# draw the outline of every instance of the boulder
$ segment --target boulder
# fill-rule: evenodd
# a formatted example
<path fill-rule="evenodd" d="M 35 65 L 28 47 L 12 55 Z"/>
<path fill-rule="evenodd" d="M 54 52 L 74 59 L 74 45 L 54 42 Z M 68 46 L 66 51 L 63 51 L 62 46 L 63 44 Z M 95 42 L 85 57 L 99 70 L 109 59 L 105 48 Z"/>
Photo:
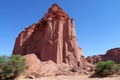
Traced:
<path fill-rule="evenodd" d="M 43 62 L 42 63 L 40 66 L 39 71 L 38 69 L 39 75 L 44 76 L 54 76 L 56 73 L 58 69 L 57 66 L 58 65 L 51 60 Z"/>
<path fill-rule="evenodd" d="M 39 68 L 40 68 L 41 62 L 33 52 L 32 54 L 30 54 L 23 56 L 26 60 L 26 62 L 28 66 L 26 72 L 29 73 L 38 72 Z"/>
<path fill-rule="evenodd" d="M 55 75 L 58 69 L 57 66 L 58 65 L 51 60 L 42 62 L 38 59 L 40 58 L 36 58 L 38 57 L 34 54 L 28 54 L 24 56 L 23 56 L 26 60 L 26 64 L 27 62 L 28 66 L 24 73 L 26 76 L 26 77 L 30 78 L 28 77 L 32 77 L 30 76 L 32 75 L 36 77 L 49 76 Z"/>

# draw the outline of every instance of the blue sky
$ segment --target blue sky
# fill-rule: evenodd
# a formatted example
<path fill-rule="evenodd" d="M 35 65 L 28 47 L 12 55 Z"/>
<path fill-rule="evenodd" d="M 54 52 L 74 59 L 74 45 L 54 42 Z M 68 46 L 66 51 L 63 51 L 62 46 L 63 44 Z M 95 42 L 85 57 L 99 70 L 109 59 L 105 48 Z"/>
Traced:
<path fill-rule="evenodd" d="M 108 49 L 114 48 L 116 47 L 120 47 L 120 4 L 120 0 L 75 0 L 77 1 L 69 0 L 70 1 L 66 0 L 0 0 L 0 31 L 0 55 L 11 55 L 14 45 L 16 37 L 17 37 L 20 32 L 30 25 L 39 21 L 44 15 L 47 11 L 50 6 L 54 3 L 57 3 L 67 14 L 72 18 L 74 18 L 75 23 L 75 27 L 78 41 L 79 47 L 81 47 L 85 56 L 105 53 Z"/>

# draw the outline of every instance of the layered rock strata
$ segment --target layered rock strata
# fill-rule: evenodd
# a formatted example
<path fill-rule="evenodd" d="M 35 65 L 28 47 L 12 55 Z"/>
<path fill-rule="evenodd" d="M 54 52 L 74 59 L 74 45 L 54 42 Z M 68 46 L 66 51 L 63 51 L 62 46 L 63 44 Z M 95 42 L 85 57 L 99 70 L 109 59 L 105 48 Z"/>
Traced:
<path fill-rule="evenodd" d="M 74 20 L 69 17 L 57 4 L 53 4 L 51 8 L 50 7 L 48 11 L 45 15 L 39 22 L 34 24 L 30 26 L 20 33 L 16 40 L 13 52 L 13 54 L 18 54 L 27 55 L 25 54 L 35 53 L 40 60 L 42 61 L 46 61 L 51 60 L 58 64 L 65 63 L 66 63 L 73 66 L 77 66 L 84 67 L 85 65 L 85 61 L 81 51 L 83 51 L 78 46 L 75 29 L 74 24 Z"/>

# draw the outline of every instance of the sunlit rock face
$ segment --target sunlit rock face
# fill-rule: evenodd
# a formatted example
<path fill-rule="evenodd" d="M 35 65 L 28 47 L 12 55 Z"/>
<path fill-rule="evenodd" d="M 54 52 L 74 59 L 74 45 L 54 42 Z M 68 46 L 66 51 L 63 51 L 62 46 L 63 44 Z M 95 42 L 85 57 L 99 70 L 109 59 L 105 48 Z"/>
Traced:
<path fill-rule="evenodd" d="M 13 54 L 20 54 L 24 55 L 32 53 L 35 53 L 40 60 L 42 61 L 46 61 L 51 60 L 58 64 L 62 63 L 66 63 L 73 66 L 77 66 L 84 67 L 85 65 L 85 61 L 83 56 L 82 55 L 82 49 L 78 47 L 78 46 L 75 29 L 74 26 L 74 20 L 69 17 L 57 4 L 53 4 L 51 8 L 49 8 L 47 13 L 44 16 L 39 22 L 34 24 L 30 26 L 20 33 L 16 40 L 13 52 Z"/>
<path fill-rule="evenodd" d="M 95 64 L 99 62 L 100 61 L 104 61 L 111 60 L 118 64 L 120 64 L 120 48 L 113 48 L 109 50 L 107 50 L 105 54 L 92 56 L 88 56 L 86 59 L 88 63 Z"/>
<path fill-rule="evenodd" d="M 109 50 L 108 50 L 104 56 L 103 55 L 103 60 L 113 60 L 115 63 L 120 64 L 120 48 L 114 48 Z"/>

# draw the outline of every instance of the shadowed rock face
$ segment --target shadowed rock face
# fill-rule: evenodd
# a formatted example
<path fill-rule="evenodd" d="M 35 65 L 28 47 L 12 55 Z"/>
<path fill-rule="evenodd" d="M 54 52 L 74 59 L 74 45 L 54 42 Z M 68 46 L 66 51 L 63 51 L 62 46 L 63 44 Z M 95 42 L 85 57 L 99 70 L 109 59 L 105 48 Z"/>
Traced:
<path fill-rule="evenodd" d="M 79 66 L 84 67 L 85 65 L 85 61 L 83 56 L 82 55 L 81 48 L 78 47 L 78 45 L 75 32 L 74 23 L 73 19 L 70 19 L 70 18 L 57 4 L 53 4 L 51 8 L 50 7 L 48 11 L 45 15 L 39 22 L 39 23 L 34 24 L 30 26 L 20 33 L 16 40 L 13 52 L 13 54 L 20 54 L 24 55 L 32 53 L 35 53 L 40 60 L 43 61 L 53 60 L 54 62 L 58 64 L 61 63 L 65 63 L 69 64 L 73 66 Z"/>

